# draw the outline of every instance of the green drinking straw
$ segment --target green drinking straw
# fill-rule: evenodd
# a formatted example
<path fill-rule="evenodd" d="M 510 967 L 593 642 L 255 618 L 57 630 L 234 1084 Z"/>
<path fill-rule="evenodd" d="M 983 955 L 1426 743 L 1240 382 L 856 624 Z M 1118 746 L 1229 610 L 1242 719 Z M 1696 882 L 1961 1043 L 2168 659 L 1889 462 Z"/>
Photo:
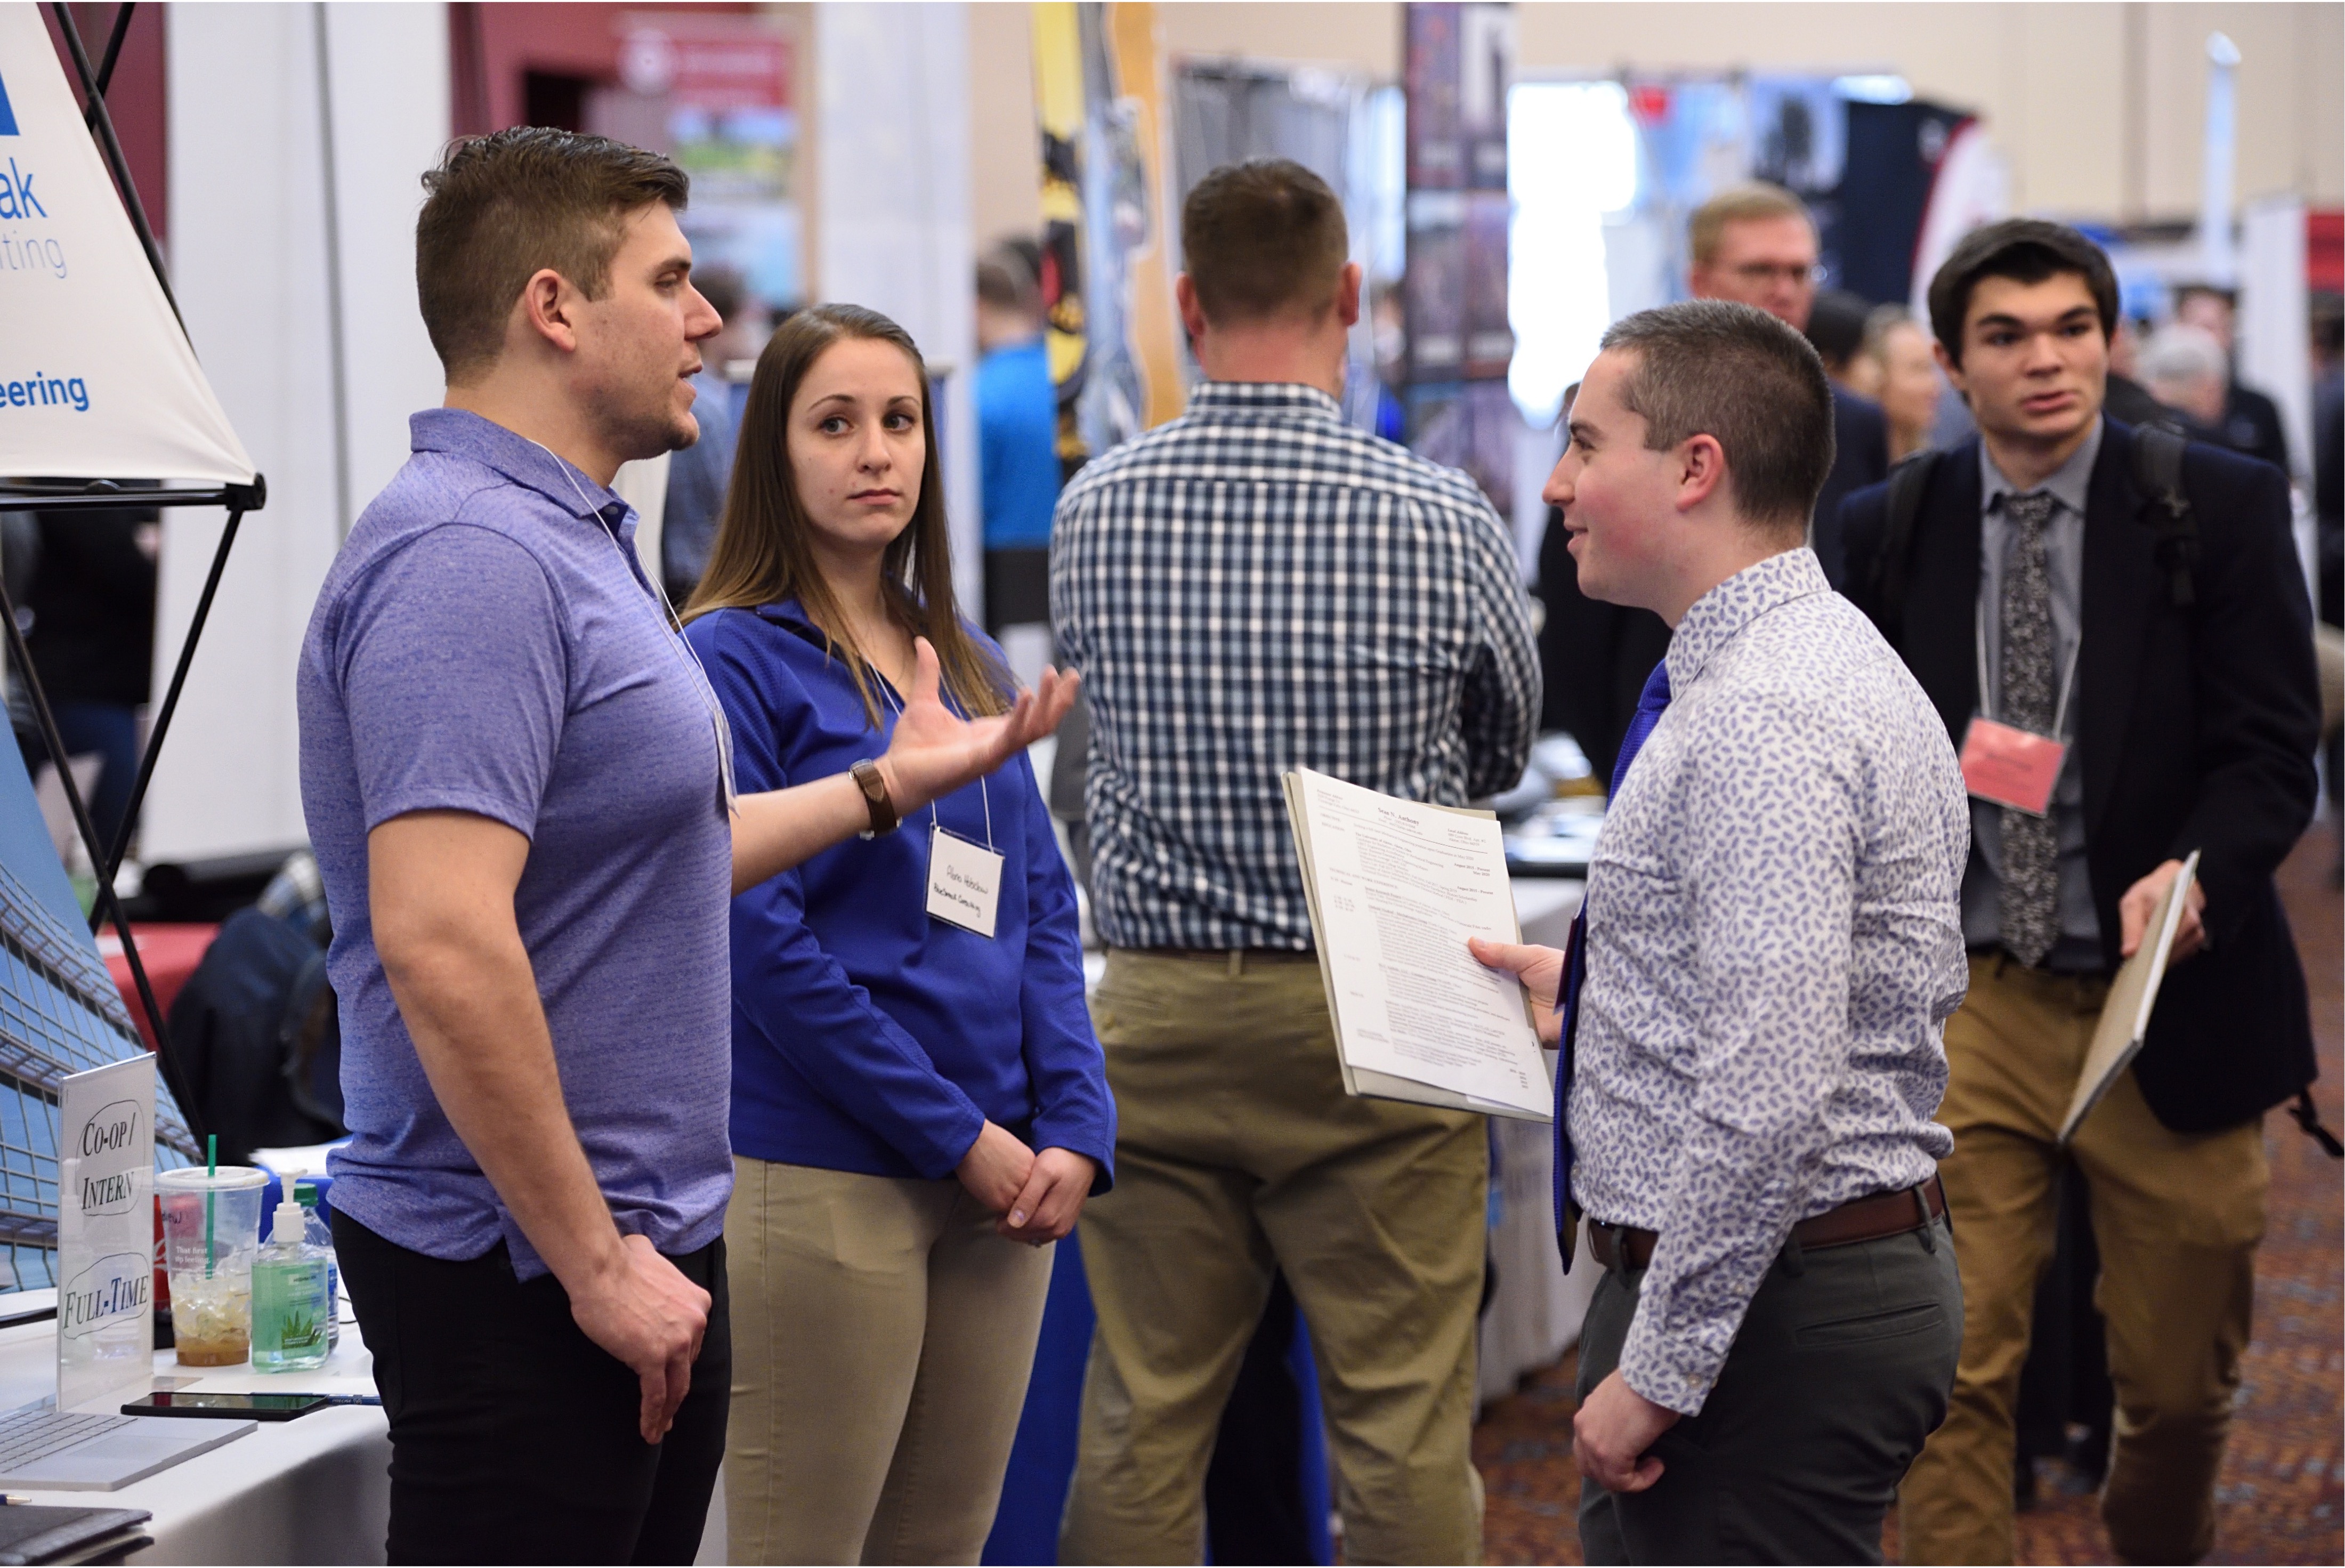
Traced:
<path fill-rule="evenodd" d="M 208 1185 L 206 1196 L 207 1278 L 213 1278 L 215 1260 L 214 1236 L 214 1194 Z M 217 1178 L 217 1134 L 208 1135 L 207 1144 L 208 1162 L 207 1171 L 208 1178 Z"/>

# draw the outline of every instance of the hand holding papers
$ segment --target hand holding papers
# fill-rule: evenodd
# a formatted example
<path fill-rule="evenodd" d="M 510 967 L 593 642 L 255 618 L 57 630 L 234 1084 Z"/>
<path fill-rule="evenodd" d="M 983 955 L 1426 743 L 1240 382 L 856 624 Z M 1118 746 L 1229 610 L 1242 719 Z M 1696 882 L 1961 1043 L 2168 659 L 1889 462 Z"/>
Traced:
<path fill-rule="evenodd" d="M 2127 1068 L 2141 1048 L 2165 971 L 2171 960 L 2200 857 L 2193 850 L 2149 920 L 2141 945 L 2121 966 L 2110 988 L 2080 1078 L 2058 1135 L 2064 1147 L 2115 1080 Z"/>
<path fill-rule="evenodd" d="M 1553 1083 L 1519 983 L 1477 964 L 1467 950 L 1467 937 L 1519 942 L 1499 825 L 1491 814 L 1399 800 L 1304 769 L 1283 777 L 1347 1092 L 1540 1121 L 1552 1119 Z"/>

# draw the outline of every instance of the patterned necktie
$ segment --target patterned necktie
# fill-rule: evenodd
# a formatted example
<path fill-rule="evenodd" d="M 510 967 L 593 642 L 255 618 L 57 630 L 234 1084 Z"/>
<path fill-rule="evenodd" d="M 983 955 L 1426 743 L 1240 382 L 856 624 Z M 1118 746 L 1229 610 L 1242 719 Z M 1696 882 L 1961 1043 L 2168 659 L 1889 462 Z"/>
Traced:
<path fill-rule="evenodd" d="M 1554 1198 L 1557 1232 L 1567 1270 L 1571 1260 L 1575 1238 L 1568 1217 L 1574 1152 L 1568 1132 L 1568 1099 L 1573 1073 L 1579 995 L 1585 978 L 1588 906 L 1585 895 L 1572 923 L 1567 947 L 1564 977 L 1558 994 L 1560 1058 L 1558 1065 L 1555 1117 Z M 1653 669 L 1641 691 L 1636 712 L 1623 739 L 1610 782 L 1609 799 L 1616 801 L 1634 759 L 1650 735 L 1671 697 L 1665 659 Z"/>
<path fill-rule="evenodd" d="M 2018 532 L 2015 555 L 2002 578 L 2000 715 L 2003 723 L 2040 735 L 2051 735 L 2055 724 L 2054 639 L 2046 532 L 2056 504 L 2052 496 L 2041 492 L 2006 498 L 2005 514 Z M 2006 806 L 2001 810 L 2002 869 L 1999 913 L 2002 945 L 2026 965 L 2038 966 L 2057 940 L 2057 829 L 2050 814 L 2040 817 Z"/>

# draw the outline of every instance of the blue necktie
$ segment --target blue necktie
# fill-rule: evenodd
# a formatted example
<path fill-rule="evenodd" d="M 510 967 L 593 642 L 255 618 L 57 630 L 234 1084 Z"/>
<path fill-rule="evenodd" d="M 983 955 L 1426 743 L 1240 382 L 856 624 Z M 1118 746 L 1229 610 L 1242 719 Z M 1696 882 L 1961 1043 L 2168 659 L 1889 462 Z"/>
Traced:
<path fill-rule="evenodd" d="M 1556 1089 L 1554 1179 L 1554 1199 L 1557 1230 L 1566 1268 L 1569 1266 L 1576 1239 L 1568 1214 L 1573 1151 L 1568 1130 L 1568 1097 L 1572 1079 L 1579 994 L 1585 978 L 1588 904 L 1585 895 L 1570 929 L 1562 984 L 1558 995 L 1560 1055 Z M 1637 709 L 1624 738 L 1610 781 L 1609 800 L 1617 800 L 1633 760 L 1650 735 L 1671 697 L 1665 660 L 1654 667 L 1640 693 Z"/>

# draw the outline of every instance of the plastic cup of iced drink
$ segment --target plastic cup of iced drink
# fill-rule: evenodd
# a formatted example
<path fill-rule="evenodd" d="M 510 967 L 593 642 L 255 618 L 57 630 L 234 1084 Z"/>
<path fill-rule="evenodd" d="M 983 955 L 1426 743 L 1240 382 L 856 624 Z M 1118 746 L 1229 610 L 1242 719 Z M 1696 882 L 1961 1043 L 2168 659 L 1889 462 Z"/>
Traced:
<path fill-rule="evenodd" d="M 252 1166 L 224 1166 L 210 1173 L 199 1167 L 160 1171 L 155 1180 L 162 1213 L 177 1358 L 180 1365 L 205 1367 L 234 1365 L 249 1359 L 251 1330 L 251 1274 L 259 1242 L 260 1214 L 268 1174 Z"/>

